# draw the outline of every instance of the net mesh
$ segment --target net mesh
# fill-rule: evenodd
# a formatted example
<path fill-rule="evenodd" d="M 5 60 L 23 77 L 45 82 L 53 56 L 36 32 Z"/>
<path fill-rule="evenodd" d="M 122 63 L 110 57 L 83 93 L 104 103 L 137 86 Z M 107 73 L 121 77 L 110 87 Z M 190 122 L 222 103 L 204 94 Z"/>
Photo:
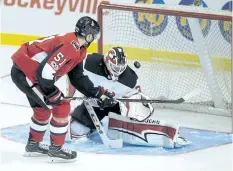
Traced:
<path fill-rule="evenodd" d="M 157 98 L 176 99 L 181 97 L 197 88 L 201 89 L 201 93 L 185 102 L 187 103 L 176 105 L 172 104 L 160 104 L 159 107 L 164 107 L 202 112 L 216 114 L 230 115 L 231 97 L 231 49 L 232 45 L 231 36 L 232 25 L 230 21 L 203 19 L 198 18 L 204 39 L 204 44 L 207 50 L 206 53 L 212 63 L 206 63 L 205 66 L 201 65 L 195 44 L 191 31 L 187 18 L 183 17 L 168 15 L 161 15 L 157 14 L 152 11 L 148 13 L 144 13 L 142 7 L 142 12 L 134 12 L 133 8 L 128 8 L 128 11 L 109 9 L 103 9 L 102 21 L 103 27 L 103 53 L 105 53 L 113 46 L 123 46 L 128 56 L 130 66 L 136 71 L 139 76 L 139 83 L 142 89 L 143 93 L 153 98 Z M 216 81 L 215 88 L 219 90 L 218 94 L 225 106 L 217 107 L 211 93 L 211 88 L 202 67 L 213 68 Z M 141 68 L 136 70 L 133 65 L 134 60 L 141 62 Z"/>

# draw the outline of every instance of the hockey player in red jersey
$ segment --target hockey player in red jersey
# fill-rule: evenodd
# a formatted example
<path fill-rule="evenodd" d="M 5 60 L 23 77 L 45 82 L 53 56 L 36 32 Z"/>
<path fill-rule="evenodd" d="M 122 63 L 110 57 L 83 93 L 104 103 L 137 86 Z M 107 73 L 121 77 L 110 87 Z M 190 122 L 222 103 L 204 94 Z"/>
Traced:
<path fill-rule="evenodd" d="M 25 149 L 26 149 L 25 156 L 49 155 L 50 161 L 62 161 L 67 162 L 75 160 L 77 153 L 63 148 L 67 131 L 68 123 L 68 116 L 70 112 L 70 106 L 69 101 L 63 99 L 64 95 L 54 83 L 61 77 L 66 74 L 69 76 L 72 84 L 76 89 L 90 97 L 99 98 L 101 102 L 106 103 L 113 101 L 100 88 L 95 87 L 88 90 L 88 94 L 82 91 L 85 84 L 77 82 L 75 76 L 76 69 L 81 62 L 86 58 L 86 49 L 93 41 L 99 37 L 100 29 L 99 25 L 96 21 L 89 17 L 86 16 L 79 19 L 74 32 L 46 37 L 30 42 L 23 44 L 18 51 L 12 55 L 13 65 L 11 72 L 11 76 L 13 81 L 20 90 L 25 93 L 31 106 L 33 111 L 33 115 L 31 119 L 29 139 Z M 41 144 L 44 134 L 47 128 L 50 121 L 50 133 L 51 145 L 49 146 Z M 52 112 L 52 118 L 50 118 Z"/>

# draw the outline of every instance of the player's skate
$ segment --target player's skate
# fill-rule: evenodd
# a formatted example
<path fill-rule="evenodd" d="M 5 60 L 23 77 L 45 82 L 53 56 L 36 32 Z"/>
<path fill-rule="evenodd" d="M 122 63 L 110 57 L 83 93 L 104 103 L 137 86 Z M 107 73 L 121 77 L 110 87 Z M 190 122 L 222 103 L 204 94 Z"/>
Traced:
<path fill-rule="evenodd" d="M 75 161 L 77 156 L 77 152 L 76 151 L 72 151 L 67 149 L 65 149 L 61 146 L 57 146 L 53 144 L 49 147 L 48 157 L 49 155 L 49 162 L 53 163 L 64 162 L 73 162 Z"/>
<path fill-rule="evenodd" d="M 30 133 L 27 144 L 25 148 L 25 152 L 24 155 L 26 157 L 38 157 L 47 156 L 48 154 L 49 147 L 48 145 L 39 143 L 32 140 L 31 135 Z"/>

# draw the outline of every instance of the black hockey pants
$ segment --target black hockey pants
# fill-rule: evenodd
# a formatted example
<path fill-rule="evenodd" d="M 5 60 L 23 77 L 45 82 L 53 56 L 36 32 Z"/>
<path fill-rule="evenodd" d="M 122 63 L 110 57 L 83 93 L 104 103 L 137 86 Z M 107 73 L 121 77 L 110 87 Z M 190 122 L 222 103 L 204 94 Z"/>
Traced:
<path fill-rule="evenodd" d="M 11 70 L 11 76 L 12 80 L 17 87 L 25 94 L 26 94 L 27 100 L 28 98 L 29 103 L 32 108 L 37 108 L 37 107 L 41 108 L 49 109 L 46 105 L 43 100 L 41 100 L 39 96 L 34 92 L 28 83 L 26 79 L 26 75 L 21 71 L 15 63 L 14 63 Z"/>
<path fill-rule="evenodd" d="M 87 127 L 89 127 L 91 129 L 95 129 L 95 127 L 89 114 L 83 102 L 81 105 L 76 107 L 72 113 L 71 112 L 72 119 L 76 120 Z M 120 114 L 120 110 L 119 103 L 118 103 L 112 107 L 106 107 L 103 109 L 98 108 L 100 107 L 93 107 L 94 111 L 96 112 L 96 114 L 100 121 L 101 121 L 106 115 L 107 117 L 109 112 L 113 112 L 115 113 Z"/>

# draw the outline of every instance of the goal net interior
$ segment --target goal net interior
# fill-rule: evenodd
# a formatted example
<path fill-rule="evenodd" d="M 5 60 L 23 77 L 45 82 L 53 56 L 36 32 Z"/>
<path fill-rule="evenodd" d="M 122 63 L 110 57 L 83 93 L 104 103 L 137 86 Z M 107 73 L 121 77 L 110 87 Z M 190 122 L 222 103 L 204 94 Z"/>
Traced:
<path fill-rule="evenodd" d="M 143 93 L 153 99 L 177 99 L 195 90 L 200 92 L 195 96 L 190 98 L 182 104 L 157 104 L 157 107 L 167 108 L 230 116 L 231 114 L 231 74 L 232 34 L 231 12 L 227 11 L 215 11 L 194 6 L 165 6 L 140 4 L 136 5 L 127 5 L 101 4 L 99 7 L 99 13 L 98 20 L 101 26 L 102 34 L 98 44 L 98 49 L 99 53 L 105 53 L 113 46 L 120 46 L 124 48 L 129 60 L 129 65 L 136 71 L 139 76 L 139 82 L 142 89 Z M 141 62 L 141 69 L 136 69 L 133 65 L 134 60 Z"/>

